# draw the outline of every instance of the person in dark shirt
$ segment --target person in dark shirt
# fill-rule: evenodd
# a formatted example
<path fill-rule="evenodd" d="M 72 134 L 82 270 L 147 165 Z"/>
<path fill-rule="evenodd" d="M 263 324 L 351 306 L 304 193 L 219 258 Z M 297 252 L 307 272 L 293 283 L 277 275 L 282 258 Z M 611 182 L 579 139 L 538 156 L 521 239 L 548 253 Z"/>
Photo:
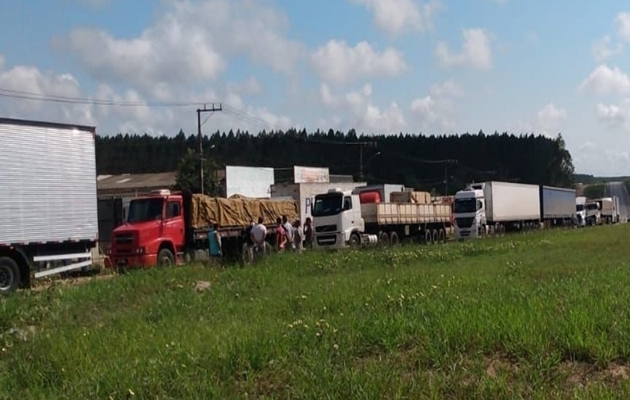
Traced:
<path fill-rule="evenodd" d="M 304 225 L 303 230 L 305 246 L 307 248 L 312 248 L 314 238 L 314 234 L 311 217 L 307 217 Z"/>

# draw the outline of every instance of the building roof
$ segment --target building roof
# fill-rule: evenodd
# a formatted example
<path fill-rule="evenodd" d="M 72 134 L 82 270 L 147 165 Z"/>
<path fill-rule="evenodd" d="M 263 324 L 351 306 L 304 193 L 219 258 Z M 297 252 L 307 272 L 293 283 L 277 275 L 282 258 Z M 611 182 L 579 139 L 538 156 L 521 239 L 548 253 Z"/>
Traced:
<path fill-rule="evenodd" d="M 175 186 L 176 182 L 176 172 L 165 172 L 163 173 L 133 174 L 107 175 L 99 175 L 97 178 L 97 187 L 99 191 L 106 190 L 128 190 L 152 188 L 170 188 Z"/>

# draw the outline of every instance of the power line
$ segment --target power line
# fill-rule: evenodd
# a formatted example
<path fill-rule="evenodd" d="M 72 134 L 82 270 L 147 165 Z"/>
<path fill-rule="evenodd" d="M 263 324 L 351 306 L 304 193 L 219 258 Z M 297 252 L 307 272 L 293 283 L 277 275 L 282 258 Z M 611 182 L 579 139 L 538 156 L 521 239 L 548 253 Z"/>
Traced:
<path fill-rule="evenodd" d="M 200 102 L 157 102 L 145 101 L 147 102 L 113 100 L 93 98 L 88 98 L 53 95 L 45 95 L 37 93 L 11 90 L 0 88 L 0 97 L 4 97 L 16 99 L 61 103 L 99 105 L 129 107 L 182 107 L 199 105 Z"/>

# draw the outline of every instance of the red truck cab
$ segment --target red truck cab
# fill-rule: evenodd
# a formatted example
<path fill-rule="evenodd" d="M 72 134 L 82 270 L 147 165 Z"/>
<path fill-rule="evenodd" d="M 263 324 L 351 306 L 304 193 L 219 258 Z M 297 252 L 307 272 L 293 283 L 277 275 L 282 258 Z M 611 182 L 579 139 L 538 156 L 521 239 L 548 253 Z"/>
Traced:
<path fill-rule="evenodd" d="M 113 230 L 109 255 L 110 262 L 113 267 L 132 268 L 152 267 L 156 265 L 170 266 L 184 263 L 185 230 L 184 207 L 183 196 L 179 193 L 172 193 L 168 190 L 158 190 L 152 192 L 150 196 L 133 199 L 129 205 L 128 215 L 125 223 Z"/>

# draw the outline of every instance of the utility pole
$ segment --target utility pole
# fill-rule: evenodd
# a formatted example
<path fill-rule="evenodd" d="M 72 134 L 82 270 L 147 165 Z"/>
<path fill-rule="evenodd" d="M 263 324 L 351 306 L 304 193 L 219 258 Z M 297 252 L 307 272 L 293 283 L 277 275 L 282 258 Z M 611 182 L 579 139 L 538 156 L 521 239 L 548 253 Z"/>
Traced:
<path fill-rule="evenodd" d="M 213 113 L 216 111 L 222 111 L 222 104 L 218 102 L 218 106 L 215 106 L 215 103 L 212 103 L 211 107 L 207 108 L 205 103 L 203 109 L 197 109 L 198 123 L 198 131 L 199 151 L 200 173 L 200 186 L 201 194 L 204 194 L 204 175 L 203 170 L 204 166 L 203 159 L 203 143 L 201 127 L 201 112 L 209 112 Z"/>
<path fill-rule="evenodd" d="M 369 145 L 375 147 L 376 147 L 376 142 L 360 142 L 352 143 L 353 142 L 347 144 L 355 144 L 359 146 L 360 156 L 360 160 L 359 181 L 363 181 L 363 170 L 364 166 L 363 161 L 363 146 L 365 145 Z"/>

